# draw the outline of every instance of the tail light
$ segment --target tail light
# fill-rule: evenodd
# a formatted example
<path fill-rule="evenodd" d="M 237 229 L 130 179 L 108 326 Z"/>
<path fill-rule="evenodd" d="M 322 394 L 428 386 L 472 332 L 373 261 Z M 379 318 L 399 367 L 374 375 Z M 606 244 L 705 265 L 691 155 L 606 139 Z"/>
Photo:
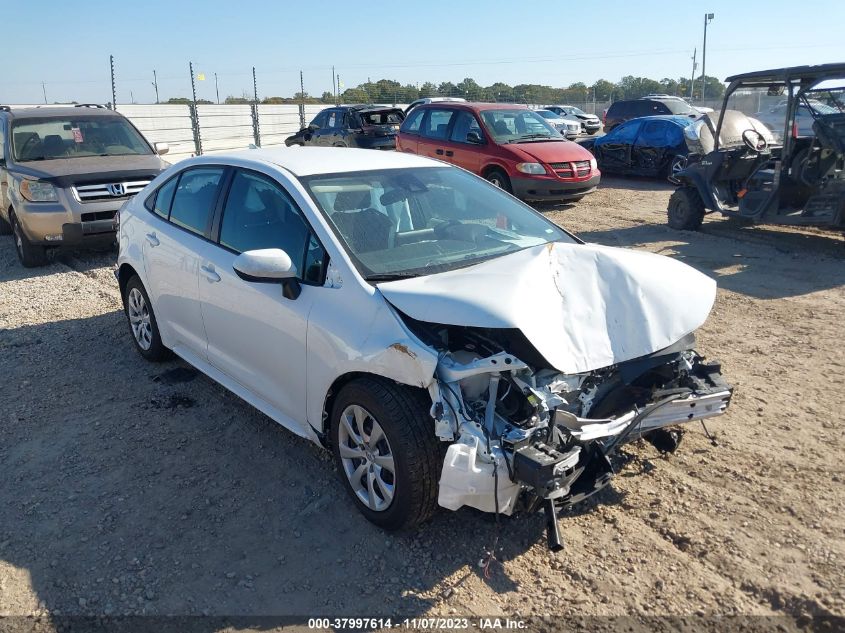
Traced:
<path fill-rule="evenodd" d="M 793 139 L 797 139 L 799 135 L 798 132 L 798 125 L 797 121 L 793 121 L 792 130 L 792 137 Z"/>

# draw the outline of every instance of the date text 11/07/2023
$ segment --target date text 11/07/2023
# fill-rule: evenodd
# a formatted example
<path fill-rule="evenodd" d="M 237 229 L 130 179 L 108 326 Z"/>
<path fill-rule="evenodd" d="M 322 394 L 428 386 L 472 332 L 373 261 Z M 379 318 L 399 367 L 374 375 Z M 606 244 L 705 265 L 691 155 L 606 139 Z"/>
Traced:
<path fill-rule="evenodd" d="M 492 631 L 501 630 L 523 630 L 527 628 L 527 622 L 521 619 L 497 617 L 478 617 L 474 618 L 456 617 L 424 617 L 395 619 L 391 618 L 340 617 L 338 618 L 309 618 L 308 623 L 308 629 L 356 630 L 365 629 L 449 630 L 488 630 Z"/>

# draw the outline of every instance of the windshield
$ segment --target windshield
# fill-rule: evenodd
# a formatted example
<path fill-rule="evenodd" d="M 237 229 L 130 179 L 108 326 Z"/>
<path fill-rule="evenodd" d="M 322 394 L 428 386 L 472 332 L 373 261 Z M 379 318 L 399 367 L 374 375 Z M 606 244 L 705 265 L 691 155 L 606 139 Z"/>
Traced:
<path fill-rule="evenodd" d="M 550 139 L 561 140 L 561 135 L 534 111 L 525 109 L 497 109 L 495 110 L 485 110 L 480 113 L 488 131 L 497 143 L 519 142 L 524 140 L 539 139 Z"/>
<path fill-rule="evenodd" d="M 363 276 L 369 280 L 378 281 L 443 272 L 553 241 L 576 242 L 574 238 L 526 205 L 474 175 L 451 167 L 424 167 L 305 177 L 301 180 L 331 225 Z"/>
<path fill-rule="evenodd" d="M 572 115 L 587 115 L 584 111 L 579 108 L 573 106 L 570 106 L 563 108 L 566 113 Z"/>
<path fill-rule="evenodd" d="M 97 117 L 77 117 L 38 119 L 24 119 L 14 122 L 12 126 L 12 135 L 15 160 L 19 162 L 42 160 L 97 156 L 148 155 L 152 153 L 150 147 L 136 130 L 123 117 L 113 116 L 99 116 Z"/>
<path fill-rule="evenodd" d="M 685 115 L 691 114 L 697 112 L 691 106 L 684 101 L 673 99 L 661 100 L 661 102 L 669 109 L 672 114 Z"/>

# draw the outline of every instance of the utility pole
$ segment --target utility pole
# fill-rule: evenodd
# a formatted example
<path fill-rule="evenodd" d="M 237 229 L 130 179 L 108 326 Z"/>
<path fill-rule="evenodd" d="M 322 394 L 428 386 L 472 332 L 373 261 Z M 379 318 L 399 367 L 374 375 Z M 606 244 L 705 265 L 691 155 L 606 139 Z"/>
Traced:
<path fill-rule="evenodd" d="M 301 101 L 299 109 L 300 121 L 300 129 L 305 129 L 305 120 L 304 113 L 305 101 L 304 82 L 303 73 L 300 69 L 300 89 Z"/>
<path fill-rule="evenodd" d="M 253 81 L 254 97 L 254 103 L 258 103 L 257 81 L 256 76 L 256 70 L 254 66 L 252 68 Z M 219 98 L 218 96 L 218 100 L 219 102 Z"/>
<path fill-rule="evenodd" d="M 42 81 L 42 89 L 45 106 L 47 104 L 47 100 L 45 83 L 46 82 Z"/>
<path fill-rule="evenodd" d="M 131 89 L 130 92 L 130 103 L 133 104 L 135 103 L 134 97 L 134 93 Z"/>
<path fill-rule="evenodd" d="M 689 85 L 689 97 L 691 101 L 693 97 L 694 78 L 697 65 L 696 59 L 697 53 L 697 48 L 695 48 L 694 53 L 692 57 L 692 70 Z"/>
<path fill-rule="evenodd" d="M 335 99 L 336 105 L 338 104 L 337 95 L 338 95 L 336 78 L 334 65 L 332 66 L 333 86 L 333 91 Z"/>
<path fill-rule="evenodd" d="M 215 83 L 216 97 L 217 103 L 219 106 L 220 102 L 219 92 L 218 81 L 218 77 L 216 72 L 214 73 L 215 79 Z"/>
<path fill-rule="evenodd" d="M 201 134 L 197 106 L 195 79 L 192 62 L 189 62 L 189 68 L 191 81 L 192 95 L 192 103 L 189 107 L 190 114 L 191 116 L 196 155 L 202 155 Z"/>
<path fill-rule="evenodd" d="M 714 17 L 714 13 L 706 13 L 704 16 L 704 36 L 703 43 L 702 66 L 702 87 L 701 96 L 702 102 L 705 98 L 706 84 L 706 51 L 707 31 L 707 27 L 710 21 L 712 21 Z"/>
<path fill-rule="evenodd" d="M 154 68 L 153 73 L 154 77 L 154 81 L 152 83 L 155 89 L 156 99 L 156 104 L 160 104 L 159 98 L 159 94 L 157 80 L 156 70 Z"/>
<path fill-rule="evenodd" d="M 116 91 L 115 78 L 114 59 L 113 55 L 110 55 L 110 66 L 111 78 L 112 100 L 112 104 L 111 108 L 116 110 Z M 46 102 L 46 96 L 45 98 L 45 104 Z"/>
<path fill-rule="evenodd" d="M 340 91 L 341 87 L 341 81 L 339 73 L 337 76 L 337 95 L 336 104 L 340 106 L 341 99 L 341 95 Z"/>

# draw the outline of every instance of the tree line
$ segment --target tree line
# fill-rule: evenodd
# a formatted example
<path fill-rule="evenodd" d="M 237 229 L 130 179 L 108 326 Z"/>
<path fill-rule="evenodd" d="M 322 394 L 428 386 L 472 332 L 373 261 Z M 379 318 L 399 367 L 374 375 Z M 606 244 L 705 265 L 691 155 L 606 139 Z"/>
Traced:
<path fill-rule="evenodd" d="M 373 82 L 369 81 L 341 91 L 338 99 L 344 103 L 407 103 L 423 97 L 461 97 L 473 101 L 523 103 L 535 104 L 604 102 L 638 98 L 653 93 L 661 93 L 698 100 L 702 98 L 702 79 L 698 76 L 690 87 L 689 78 L 665 78 L 658 80 L 628 75 L 616 83 L 601 78 L 589 86 L 582 82 L 573 83 L 563 89 L 537 84 L 520 84 L 513 86 L 500 82 L 483 87 L 470 77 L 457 83 L 447 82 L 436 83 L 426 82 L 420 85 L 404 84 L 394 80 L 383 79 Z M 335 104 L 336 98 L 332 92 L 324 91 L 320 97 L 298 92 L 291 97 L 266 97 L 260 101 L 264 104 L 301 103 L 318 103 Z M 717 99 L 723 96 L 725 88 L 723 83 L 716 77 L 706 75 L 704 79 L 706 99 Z M 246 95 L 238 97 L 228 96 L 224 101 L 228 104 L 248 104 L 254 102 Z M 190 103 L 189 98 L 170 98 L 169 103 Z M 198 100 L 198 103 L 212 103 L 207 100 Z"/>

